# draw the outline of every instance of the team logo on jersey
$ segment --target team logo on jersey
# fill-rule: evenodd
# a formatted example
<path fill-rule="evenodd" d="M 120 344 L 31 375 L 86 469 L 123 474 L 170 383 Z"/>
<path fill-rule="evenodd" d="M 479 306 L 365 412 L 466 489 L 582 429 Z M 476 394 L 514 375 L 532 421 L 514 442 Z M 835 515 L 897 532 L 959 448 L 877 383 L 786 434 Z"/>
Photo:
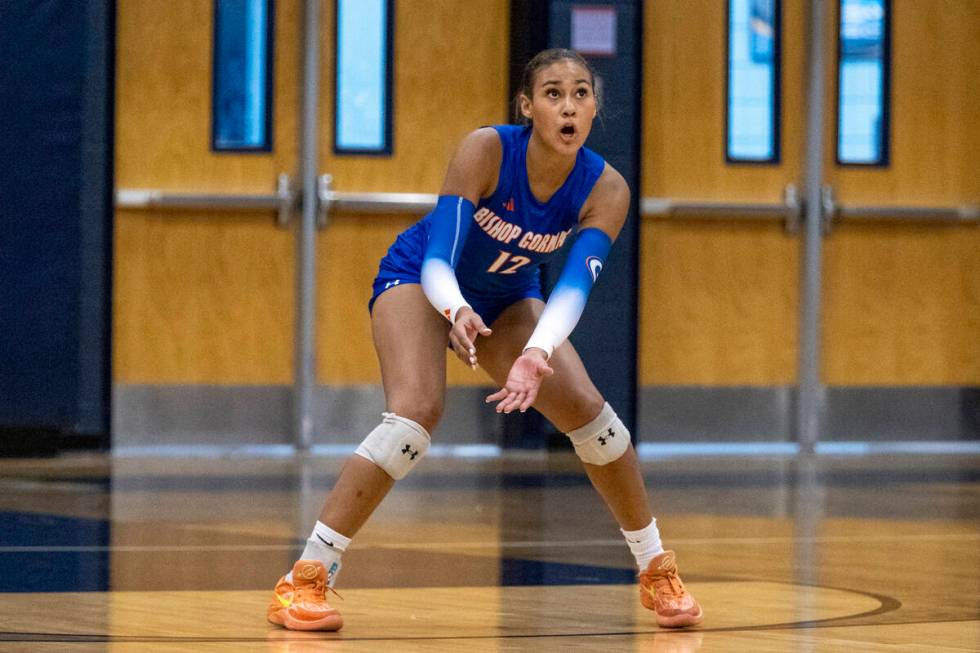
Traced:
<path fill-rule="evenodd" d="M 505 204 L 504 202 L 504 208 L 509 212 L 513 212 L 514 210 L 514 200 L 512 196 Z"/>
<path fill-rule="evenodd" d="M 586 264 L 592 276 L 594 284 L 596 282 L 600 272 L 602 271 L 603 263 L 599 257 L 593 256 L 589 256 L 586 260 Z"/>

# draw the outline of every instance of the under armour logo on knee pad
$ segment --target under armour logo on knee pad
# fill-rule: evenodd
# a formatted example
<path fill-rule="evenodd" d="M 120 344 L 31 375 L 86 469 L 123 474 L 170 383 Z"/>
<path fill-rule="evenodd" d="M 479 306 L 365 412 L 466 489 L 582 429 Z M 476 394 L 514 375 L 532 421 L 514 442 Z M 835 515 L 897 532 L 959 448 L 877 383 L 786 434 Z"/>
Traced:
<path fill-rule="evenodd" d="M 419 451 L 410 449 L 412 448 L 407 443 L 401 451 L 402 454 L 407 454 L 410 456 L 410 460 L 414 460 L 419 453 Z"/>
<path fill-rule="evenodd" d="M 598 440 L 602 446 L 606 446 L 608 438 L 615 438 L 615 433 L 612 428 L 608 428 L 605 436 L 599 436 Z"/>

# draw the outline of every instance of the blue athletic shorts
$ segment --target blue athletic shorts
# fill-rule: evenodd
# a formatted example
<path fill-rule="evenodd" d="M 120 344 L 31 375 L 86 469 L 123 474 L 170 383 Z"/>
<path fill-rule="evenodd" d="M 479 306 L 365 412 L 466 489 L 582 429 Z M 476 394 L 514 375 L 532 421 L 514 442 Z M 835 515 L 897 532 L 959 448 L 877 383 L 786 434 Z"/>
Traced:
<path fill-rule="evenodd" d="M 406 283 L 420 284 L 421 263 L 424 256 L 424 245 L 426 241 L 425 226 L 423 222 L 419 222 L 399 236 L 380 263 L 378 274 L 373 283 L 373 292 L 368 304 L 369 311 L 373 308 L 374 302 L 385 290 Z M 462 289 L 463 296 L 469 304 L 481 317 L 486 325 L 491 326 L 504 310 L 516 302 L 526 298 L 543 298 L 539 279 L 535 278 L 534 282 L 523 288 L 497 296 L 475 296 Z"/>

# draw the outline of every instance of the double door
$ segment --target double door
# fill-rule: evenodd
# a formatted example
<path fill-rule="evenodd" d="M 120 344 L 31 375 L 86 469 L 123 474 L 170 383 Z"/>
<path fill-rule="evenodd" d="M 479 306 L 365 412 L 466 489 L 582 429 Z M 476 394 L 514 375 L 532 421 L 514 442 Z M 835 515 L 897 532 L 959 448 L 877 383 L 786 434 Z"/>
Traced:
<path fill-rule="evenodd" d="M 792 441 L 797 436 L 796 391 L 809 363 L 815 365 L 821 440 L 975 439 L 976 387 L 980 382 L 980 229 L 980 169 L 972 162 L 980 148 L 980 123 L 977 119 L 980 6 L 973 2 L 896 0 L 880 3 L 889 13 L 890 57 L 884 63 L 891 77 L 884 108 L 889 129 L 887 165 L 841 165 L 837 120 L 839 2 L 781 1 L 777 127 L 780 134 L 778 160 L 770 163 L 726 162 L 727 3 L 670 0 L 646 5 L 643 197 L 648 198 L 641 261 L 641 384 L 647 391 L 641 422 L 661 440 Z M 821 208 L 816 214 L 824 221 L 819 254 L 811 257 L 804 246 L 808 147 L 808 44 L 813 28 L 810 6 L 823 6 Z M 813 319 L 817 359 L 807 363 L 804 319 Z M 815 267 L 818 276 L 815 297 L 802 281 Z M 816 314 L 806 318 L 806 302 L 815 301 Z"/>
<path fill-rule="evenodd" d="M 200 2 L 164 3 L 136 0 L 119 4 L 117 22 L 116 188 L 177 196 L 264 196 L 270 206 L 256 210 L 118 205 L 115 228 L 113 371 L 117 442 L 175 441 L 207 435 L 249 441 L 292 442 L 291 393 L 296 376 L 299 195 L 304 4 L 298 0 L 276 0 L 274 7 L 271 144 L 266 152 L 220 152 L 212 149 L 214 5 Z M 807 140 L 807 50 L 810 2 L 780 2 L 779 159 L 765 165 L 726 162 L 726 3 L 667 0 L 645 4 L 641 207 L 639 372 L 641 440 L 795 440 L 796 390 L 808 364 L 801 353 L 808 300 L 800 280 L 815 261 L 804 253 Z M 970 207 L 980 204 L 978 97 L 978 6 L 965 0 L 890 1 L 889 157 L 884 167 L 837 164 L 837 2 L 823 1 L 823 153 L 820 185 L 829 189 L 814 322 L 823 439 L 950 437 L 969 420 L 970 390 L 980 384 L 980 257 L 980 236 Z M 501 0 L 481 0 L 479 13 L 466 3 L 395 2 L 392 154 L 388 157 L 334 154 L 334 3 L 322 1 L 317 133 L 319 165 L 338 191 L 436 193 L 454 144 L 474 126 L 507 121 L 509 5 Z M 376 417 L 347 409 L 355 398 L 381 403 L 366 303 L 376 264 L 395 235 L 421 214 L 378 210 L 375 215 L 335 213 L 315 239 L 315 382 L 322 393 L 312 416 L 324 438 L 356 438 Z M 484 377 L 450 364 L 449 384 L 462 389 L 487 383 Z M 278 219 L 283 202 L 294 216 L 284 226 Z"/>
<path fill-rule="evenodd" d="M 275 0 L 273 7 L 270 80 L 271 140 L 266 151 L 216 151 L 213 142 L 216 2 L 135 0 L 119 4 L 117 19 L 116 189 L 114 324 L 115 443 L 120 446 L 195 443 L 293 443 L 292 390 L 296 377 L 300 274 L 297 270 L 305 235 L 299 234 L 304 30 L 308 9 L 301 0 Z M 467 3 L 395 2 L 392 106 L 395 113 L 391 156 L 339 155 L 333 148 L 335 3 L 324 0 L 315 6 L 321 23 L 315 150 L 321 172 L 330 174 L 338 191 L 436 193 L 455 143 L 475 126 L 506 121 L 508 9 L 504 0 L 482 0 L 479 13 Z M 350 410 L 351 401 L 363 399 L 381 411 L 380 374 L 371 342 L 367 301 L 378 261 L 394 237 L 421 214 L 378 210 L 374 215 L 331 213 L 329 228 L 314 233 L 315 331 L 312 353 L 317 397 L 310 418 L 318 425 L 317 436 L 328 442 L 353 442 L 377 422 L 377 414 Z M 483 379 L 451 364 L 450 383 L 463 386 L 483 384 Z M 253 208 L 235 208 L 237 199 Z"/>

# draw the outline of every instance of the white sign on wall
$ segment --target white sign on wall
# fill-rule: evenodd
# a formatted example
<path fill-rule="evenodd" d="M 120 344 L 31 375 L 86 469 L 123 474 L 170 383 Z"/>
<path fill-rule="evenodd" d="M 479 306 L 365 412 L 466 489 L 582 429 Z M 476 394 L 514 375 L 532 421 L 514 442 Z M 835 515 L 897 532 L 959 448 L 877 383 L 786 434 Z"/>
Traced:
<path fill-rule="evenodd" d="M 615 56 L 617 44 L 617 15 L 615 7 L 607 6 L 574 6 L 571 11 L 571 48 L 584 55 L 603 56 Z"/>

